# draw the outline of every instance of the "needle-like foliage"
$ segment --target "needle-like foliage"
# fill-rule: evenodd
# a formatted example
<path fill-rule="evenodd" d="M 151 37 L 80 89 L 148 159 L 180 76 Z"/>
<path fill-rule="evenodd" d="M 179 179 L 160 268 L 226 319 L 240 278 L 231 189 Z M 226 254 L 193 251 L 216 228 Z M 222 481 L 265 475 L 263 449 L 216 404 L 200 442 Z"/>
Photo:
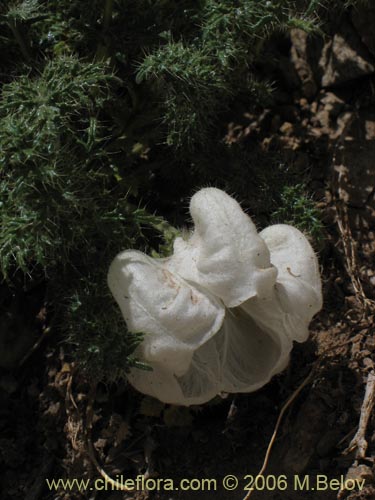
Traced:
<path fill-rule="evenodd" d="M 279 206 L 272 214 L 272 220 L 276 223 L 281 222 L 287 224 L 292 224 L 299 229 L 310 235 L 317 244 L 320 244 L 323 233 L 323 226 L 319 211 L 316 206 L 313 200 L 308 194 L 306 188 L 303 184 L 297 184 L 292 186 L 287 185 L 282 188 L 280 195 Z"/>
<path fill-rule="evenodd" d="M 149 215 L 157 209 L 166 214 L 179 204 L 181 194 L 215 178 L 212 166 L 225 145 L 217 147 L 220 118 L 239 96 L 246 96 L 246 102 L 262 101 L 271 89 L 269 83 L 257 76 L 254 68 L 261 57 L 264 44 L 271 35 L 296 26 L 311 31 L 317 28 L 316 15 L 318 1 L 199 0 L 107 0 L 103 2 L 84 0 L 14 0 L 0 3 L 0 86 L 0 270 L 3 281 L 13 288 L 21 273 L 24 282 L 42 279 L 46 284 L 47 308 L 55 326 L 74 349 L 76 359 L 99 378 L 121 376 L 135 361 L 131 355 L 141 336 L 129 334 L 106 285 L 107 266 L 119 250 L 130 248 L 162 252 L 160 233 L 168 236 L 170 229 L 159 218 Z M 242 188 L 241 168 L 248 169 L 248 163 L 237 156 L 236 187 Z M 195 163 L 203 151 L 207 162 L 206 174 Z M 226 172 L 220 169 L 221 185 Z M 178 209 L 171 218 L 179 221 Z"/>
<path fill-rule="evenodd" d="M 134 348 L 136 338 L 125 335 L 123 323 L 106 288 L 106 269 L 113 256 L 124 247 L 130 247 L 142 238 L 142 227 L 148 223 L 156 223 L 157 219 L 129 204 L 127 193 L 130 187 L 115 178 L 109 155 L 105 150 L 106 135 L 104 106 L 116 81 L 104 63 L 83 63 L 73 56 L 57 58 L 47 63 L 42 73 L 33 77 L 23 76 L 4 86 L 0 106 L 1 177 L 0 190 L 1 195 L 0 214 L 2 229 L 0 236 L 0 261 L 3 277 L 10 279 L 15 271 L 19 270 L 31 277 L 38 272 L 51 282 L 53 307 L 70 339 L 76 345 L 82 360 L 96 358 L 92 366 L 113 363 L 106 355 L 122 355 L 122 364 L 126 369 L 126 358 Z M 103 341 L 114 345 L 113 351 L 103 348 Z"/>

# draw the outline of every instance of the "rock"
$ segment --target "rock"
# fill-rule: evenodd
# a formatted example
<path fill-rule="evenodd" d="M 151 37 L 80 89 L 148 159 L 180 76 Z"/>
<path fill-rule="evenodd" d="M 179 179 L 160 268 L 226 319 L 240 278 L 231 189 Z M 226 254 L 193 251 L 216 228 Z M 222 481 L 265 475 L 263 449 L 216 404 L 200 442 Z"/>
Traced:
<path fill-rule="evenodd" d="M 362 43 L 358 35 L 348 22 L 344 21 L 340 25 L 338 30 L 334 35 L 332 39 L 325 43 L 321 55 L 319 62 L 319 66 L 321 73 L 321 83 L 323 87 L 333 87 L 342 84 L 360 77 L 374 73 L 375 69 L 373 58 L 367 49 Z"/>
<path fill-rule="evenodd" d="M 280 127 L 280 129 L 279 129 L 282 134 L 289 136 L 291 136 L 294 130 L 293 124 L 289 122 L 285 121 Z"/>
<path fill-rule="evenodd" d="M 316 454 L 316 448 L 323 435 L 327 433 L 329 429 L 329 424 L 327 421 L 327 416 L 328 408 L 323 399 L 319 397 L 318 391 L 315 387 L 308 395 L 306 400 L 299 410 L 293 427 L 293 431 L 288 438 L 284 445 L 284 452 L 282 452 L 282 464 L 283 468 L 296 474 L 302 474 L 306 469 L 313 458 Z"/>
<path fill-rule="evenodd" d="M 375 4 L 369 2 L 366 4 L 362 4 L 358 3 L 352 11 L 351 18 L 353 24 L 357 32 L 360 37 L 362 42 L 375 57 L 375 33 L 374 29 L 375 23 Z"/>
<path fill-rule="evenodd" d="M 303 96 L 310 100 L 315 96 L 320 86 L 325 88 L 337 86 L 375 72 L 375 61 L 373 56 L 375 48 L 375 40 L 373 24 L 355 9 L 356 14 L 352 13 L 357 25 L 357 30 L 355 30 L 348 19 L 344 17 L 339 21 L 331 38 L 326 41 L 321 37 L 313 37 L 298 29 L 291 30 L 291 60 L 300 79 Z M 370 18 L 375 17 L 375 6 L 368 7 Z"/>
<path fill-rule="evenodd" d="M 291 32 L 291 40 L 292 44 L 291 49 L 291 58 L 292 62 L 301 82 L 303 95 L 310 100 L 316 95 L 318 87 L 315 81 L 313 66 L 310 61 L 309 50 L 311 44 L 307 33 L 299 29 L 293 29 Z"/>
<path fill-rule="evenodd" d="M 374 192 L 375 180 L 375 114 L 368 111 L 360 111 L 357 118 L 353 120 L 348 131 L 343 131 L 345 137 L 341 147 L 336 156 L 334 169 L 338 172 L 340 185 L 340 197 L 348 204 L 353 207 L 363 207 L 370 202 L 370 196 Z"/>
<path fill-rule="evenodd" d="M 358 465 L 354 465 L 351 467 L 349 469 L 346 476 L 346 479 L 357 480 L 365 480 L 367 484 L 369 483 L 373 483 L 374 481 L 374 475 L 372 470 L 369 466 L 362 464 Z"/>
<path fill-rule="evenodd" d="M 320 100 L 319 108 L 315 116 L 312 121 L 313 125 L 318 125 L 324 129 L 323 132 L 325 133 L 329 133 L 330 128 L 332 120 L 338 117 L 344 106 L 344 101 L 338 97 L 335 93 L 330 92 L 326 92 Z"/>

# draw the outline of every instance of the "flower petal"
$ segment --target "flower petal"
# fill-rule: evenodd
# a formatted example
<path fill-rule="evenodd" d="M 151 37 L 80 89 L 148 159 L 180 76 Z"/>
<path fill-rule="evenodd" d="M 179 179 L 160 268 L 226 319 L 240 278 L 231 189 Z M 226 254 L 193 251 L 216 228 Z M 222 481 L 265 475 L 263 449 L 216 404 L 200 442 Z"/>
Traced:
<path fill-rule="evenodd" d="M 280 335 L 267 326 L 258 324 L 242 306 L 228 312 L 221 329 L 216 335 L 197 349 L 192 356 L 189 368 L 183 375 L 179 376 L 172 373 L 161 363 L 152 363 L 153 372 L 147 372 L 137 369 L 133 369 L 128 377 L 131 384 L 137 389 L 167 403 L 185 405 L 201 404 L 207 402 L 218 394 L 225 392 L 231 393 L 255 391 L 267 383 L 273 375 L 283 370 L 288 363 L 292 342 L 286 334 Z M 255 298 L 250 301 L 260 300 Z"/>
<path fill-rule="evenodd" d="M 276 335 L 267 326 L 257 323 L 251 315 L 242 306 L 230 311 L 234 314 L 228 315 L 223 326 L 223 341 L 217 335 L 213 341 L 222 343 L 222 385 L 221 390 L 225 392 L 251 392 L 257 390 L 268 382 L 273 375 L 283 370 L 288 363 L 290 350 L 292 349 L 292 343 L 286 336 Z M 257 297 L 250 300 L 259 300 Z"/>
<path fill-rule="evenodd" d="M 199 191 L 191 199 L 190 210 L 195 226 L 194 232 L 187 242 L 178 237 L 175 242 L 174 254 L 169 260 L 168 267 L 178 273 L 184 278 L 190 281 L 196 282 L 216 296 L 221 298 L 227 307 L 236 307 L 249 298 L 257 295 L 266 297 L 271 291 L 276 279 L 277 271 L 271 264 L 269 252 L 264 242 L 257 233 L 256 227 L 237 202 L 223 191 L 215 188 L 207 188 Z"/>
<path fill-rule="evenodd" d="M 287 365 L 294 340 L 302 341 L 307 339 L 309 322 L 322 305 L 321 285 L 317 259 L 308 241 L 300 231 L 288 225 L 277 225 L 267 228 L 258 235 L 252 222 L 242 211 L 238 203 L 219 189 L 203 189 L 191 199 L 191 212 L 196 228 L 188 240 L 176 239 L 173 256 L 168 259 L 152 259 L 141 252 L 127 251 L 117 256 L 111 265 L 108 277 L 109 286 L 119 305 L 130 331 L 145 333 L 145 338 L 135 353 L 153 368 L 152 372 L 132 369 L 128 377 L 134 388 L 168 403 L 187 405 L 204 403 L 222 392 L 250 392 L 259 389 Z M 215 296 L 221 299 L 228 308 L 224 321 L 224 308 Z"/>
<path fill-rule="evenodd" d="M 289 314 L 294 327 L 290 334 L 293 339 L 302 342 L 308 338 L 308 326 L 313 316 L 322 308 L 322 297 L 321 284 L 318 261 L 314 252 L 306 237 L 297 229 L 289 225 L 279 224 L 267 228 L 260 233 L 271 253 L 271 262 L 278 270 L 278 274 L 275 292 L 284 311 Z"/>
<path fill-rule="evenodd" d="M 160 363 L 149 363 L 154 371 L 145 371 L 140 369 L 134 368 L 130 371 L 128 378 L 129 382 L 138 390 L 143 393 L 149 395 L 169 404 L 188 406 L 202 404 L 214 398 L 220 390 L 218 384 L 219 380 L 214 372 L 213 374 L 205 356 L 197 357 L 194 355 L 187 374 L 177 378 L 177 376 Z M 198 351 L 203 350 L 209 358 L 212 357 L 213 351 L 209 346 L 210 340 L 199 348 Z"/>
<path fill-rule="evenodd" d="M 176 375 L 182 375 L 188 369 L 194 351 L 213 336 L 219 329 L 224 319 L 224 308 L 218 301 L 207 293 L 203 293 L 200 289 L 189 284 L 179 276 L 168 271 L 163 265 L 163 260 L 152 259 L 141 252 L 133 251 L 126 251 L 119 254 L 111 264 L 108 275 L 108 281 L 109 287 L 122 312 L 124 318 L 130 331 L 135 332 L 143 332 L 145 337 L 141 345 L 142 349 L 142 359 L 147 362 L 162 363 L 164 367 Z"/>

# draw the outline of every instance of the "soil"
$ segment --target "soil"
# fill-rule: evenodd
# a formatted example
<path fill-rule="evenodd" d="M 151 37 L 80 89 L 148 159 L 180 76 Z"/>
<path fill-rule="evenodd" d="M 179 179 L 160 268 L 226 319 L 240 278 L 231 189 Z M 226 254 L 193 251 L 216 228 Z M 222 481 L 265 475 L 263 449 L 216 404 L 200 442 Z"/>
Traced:
<path fill-rule="evenodd" d="M 325 240 L 319 253 L 324 285 L 324 308 L 312 323 L 310 341 L 295 346 L 288 369 L 258 392 L 218 399 L 206 405 L 187 409 L 164 405 L 140 395 L 122 384 L 99 385 L 93 393 L 90 383 L 79 374 L 57 339 L 47 334 L 34 349 L 30 344 L 29 330 L 41 329 L 47 320 L 42 305 L 43 290 L 37 287 L 24 296 L 21 304 L 11 303 L 11 315 L 21 311 L 19 328 L 26 332 L 9 356 L 25 355 L 17 368 L 8 369 L 6 360 L 0 372 L 0 500 L 79 499 L 185 499 L 196 498 L 241 499 L 247 493 L 244 488 L 260 469 L 279 414 L 285 402 L 313 368 L 313 377 L 284 414 L 264 477 L 266 482 L 258 481 L 252 499 L 368 500 L 375 499 L 375 413 L 371 413 L 366 432 L 367 450 L 364 457 L 356 458 L 356 450 L 345 452 L 358 427 L 368 375 L 374 370 L 375 336 L 374 316 L 375 282 L 375 39 L 374 31 L 375 7 L 360 7 L 330 22 L 330 36 L 312 38 L 297 30 L 292 31 L 290 42 L 270 47 L 273 57 L 272 68 L 265 66 L 260 71 L 272 72 L 277 83 L 277 105 L 260 113 L 242 112 L 231 119 L 226 137 L 228 143 L 242 141 L 257 144 L 264 152 L 278 151 L 289 164 L 305 165 L 310 174 L 310 188 L 324 216 Z M 144 473 L 150 478 L 173 478 L 176 484 L 183 478 L 209 478 L 218 480 L 215 491 L 143 491 L 134 492 L 108 491 L 48 489 L 45 478 L 95 479 L 100 477 L 92 461 L 92 454 L 111 477 L 133 478 Z M 324 480 L 364 479 L 363 490 L 337 490 L 335 482 L 325 489 Z M 225 490 L 221 482 L 227 474 L 236 476 L 240 484 L 232 491 Z M 89 434 L 94 445 L 90 453 L 86 442 Z M 300 486 L 308 476 L 310 489 Z"/>

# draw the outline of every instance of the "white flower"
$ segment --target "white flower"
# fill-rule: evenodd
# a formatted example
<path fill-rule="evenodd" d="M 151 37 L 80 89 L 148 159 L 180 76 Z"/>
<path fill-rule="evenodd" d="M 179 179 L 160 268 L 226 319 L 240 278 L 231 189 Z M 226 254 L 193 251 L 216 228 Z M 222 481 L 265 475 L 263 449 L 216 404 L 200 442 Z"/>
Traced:
<path fill-rule="evenodd" d="M 184 405 L 201 404 L 221 393 L 254 391 L 268 382 L 273 375 L 283 370 L 287 364 L 294 340 L 302 342 L 307 339 L 309 322 L 322 305 L 321 285 L 317 259 L 308 241 L 300 231 L 288 225 L 273 225 L 258 234 L 254 225 L 235 200 L 219 189 L 207 188 L 196 193 L 191 200 L 190 209 L 195 228 L 187 242 L 181 238 L 175 239 L 173 256 L 165 259 L 153 259 L 138 251 L 124 251 L 113 260 L 108 273 L 108 283 L 130 331 L 145 333 L 144 339 L 135 354 L 153 368 L 152 372 L 133 368 L 128 377 L 131 384 L 140 391 L 168 403 Z"/>

